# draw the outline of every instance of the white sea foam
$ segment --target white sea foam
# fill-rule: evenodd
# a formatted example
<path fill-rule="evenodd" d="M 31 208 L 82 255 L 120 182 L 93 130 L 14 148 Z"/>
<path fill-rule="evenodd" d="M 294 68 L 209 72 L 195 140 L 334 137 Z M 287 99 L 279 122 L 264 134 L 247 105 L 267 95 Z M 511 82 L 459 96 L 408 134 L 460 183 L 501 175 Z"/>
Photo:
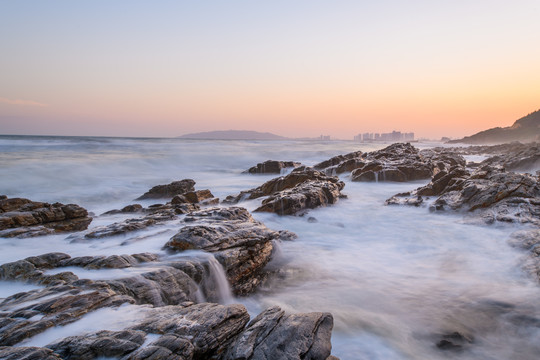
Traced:
<path fill-rule="evenodd" d="M 282 269 L 280 281 L 267 285 L 259 294 L 240 299 L 253 315 L 270 305 L 278 305 L 290 312 L 328 311 L 334 314 L 333 353 L 345 359 L 445 359 L 451 356 L 435 348 L 437 333 L 467 330 L 475 334 L 475 343 L 462 356 L 473 359 L 531 359 L 540 352 L 538 328 L 515 319 L 540 319 L 539 288 L 520 268 L 522 254 L 505 243 L 510 233 L 519 228 L 513 225 L 466 225 L 461 214 L 431 213 L 424 207 L 383 206 L 384 200 L 397 193 L 414 189 L 424 183 L 355 183 L 342 176 L 346 184 L 344 191 L 349 197 L 330 207 L 312 210 L 309 215 L 318 219 L 315 223 L 306 221 L 308 217 L 294 217 L 255 213 L 255 217 L 274 230 L 286 229 L 297 233 L 300 237 L 292 242 L 283 242 L 275 255 L 280 260 L 271 264 Z M 336 155 L 358 150 L 370 151 L 384 144 L 360 144 L 351 142 L 253 141 L 191 141 L 172 139 L 109 139 L 47 138 L 33 139 L 0 137 L 1 194 L 24 197 L 41 201 L 77 203 L 97 214 L 133 203 L 136 198 L 153 186 L 185 178 L 194 178 L 198 189 L 208 188 L 220 198 L 260 185 L 274 176 L 240 174 L 244 170 L 264 160 L 292 160 L 311 165 Z M 160 248 L 182 225 L 178 220 L 135 233 L 71 244 L 64 234 L 28 239 L 0 239 L 0 264 L 52 251 L 66 252 L 72 256 L 126 254 L 149 251 L 168 256 Z M 96 217 L 91 227 L 123 220 L 126 215 Z M 238 204 L 252 210 L 260 204 L 257 199 Z M 107 277 L 121 276 L 134 270 L 109 271 Z M 91 277 L 87 270 L 74 271 L 82 277 Z M 123 320 L 121 311 L 111 321 Z M 197 252 L 189 252 L 175 256 L 194 256 Z M 154 201 L 144 201 L 145 207 Z"/>

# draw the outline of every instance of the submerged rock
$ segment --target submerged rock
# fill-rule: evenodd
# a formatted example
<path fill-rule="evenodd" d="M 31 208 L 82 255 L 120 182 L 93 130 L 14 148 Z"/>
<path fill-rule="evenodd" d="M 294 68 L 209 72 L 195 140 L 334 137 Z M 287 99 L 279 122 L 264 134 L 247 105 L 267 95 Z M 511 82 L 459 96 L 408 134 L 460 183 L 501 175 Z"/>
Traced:
<path fill-rule="evenodd" d="M 244 173 L 257 174 L 280 174 L 283 169 L 300 167 L 301 163 L 290 161 L 282 161 L 269 160 L 258 164 L 245 171 Z"/>
<path fill-rule="evenodd" d="M 185 180 L 176 181 L 166 185 L 158 185 L 153 187 L 147 192 L 135 200 L 153 199 L 157 199 L 164 198 L 170 199 L 177 195 L 180 195 L 194 190 L 195 181 L 191 179 L 183 179 Z"/>
<path fill-rule="evenodd" d="M 61 232 L 65 232 L 78 231 L 86 229 L 92 220 L 86 209 L 74 204 L 65 205 L 60 203 L 48 204 L 50 203 L 36 202 L 22 198 L 5 198 L 0 201 L 0 237 L 26 237 L 46 235 Z"/>

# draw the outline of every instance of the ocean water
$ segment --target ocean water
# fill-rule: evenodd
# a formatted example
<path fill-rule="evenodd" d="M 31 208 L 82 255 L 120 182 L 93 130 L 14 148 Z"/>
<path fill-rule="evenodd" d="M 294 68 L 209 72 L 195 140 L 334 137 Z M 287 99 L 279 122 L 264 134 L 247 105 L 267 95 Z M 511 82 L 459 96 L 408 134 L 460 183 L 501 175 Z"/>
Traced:
<path fill-rule="evenodd" d="M 226 289 L 222 289 L 224 302 L 241 302 L 254 315 L 269 306 L 278 305 L 289 312 L 327 311 L 334 315 L 333 354 L 344 359 L 535 359 L 540 353 L 540 287 L 522 268 L 524 254 L 506 244 L 509 234 L 524 227 L 509 224 L 481 225 L 465 221 L 463 214 L 432 214 L 426 208 L 384 206 L 384 201 L 396 193 L 411 190 L 426 183 L 353 183 L 344 175 L 346 199 L 333 206 L 313 210 L 304 217 L 281 217 L 274 214 L 252 214 L 274 230 L 287 229 L 298 234 L 298 240 L 281 243 L 270 265 L 278 274 L 258 292 L 246 298 L 229 299 Z M 386 145 L 348 142 L 274 141 L 205 141 L 165 139 L 0 136 L 0 194 L 50 202 L 77 203 L 97 215 L 129 204 L 152 186 L 186 178 L 195 179 L 197 189 L 209 189 L 219 198 L 257 186 L 275 176 L 269 175 L 245 175 L 242 171 L 264 160 L 294 160 L 310 165 L 336 155 L 358 150 L 371 151 Z M 52 251 L 63 251 L 73 256 L 126 254 L 149 251 L 165 255 L 160 248 L 180 227 L 180 219 L 136 233 L 80 243 L 70 243 L 65 234 L 27 239 L 0 239 L 0 264 Z M 97 316 L 102 328 L 118 328 L 139 310 L 128 307 L 114 311 L 114 317 L 104 310 L 67 329 L 51 329 L 27 344 L 44 345 L 62 334 L 94 330 Z M 458 331 L 473 341 L 460 352 L 439 350 L 435 344 L 445 335 Z M 103 271 L 79 270 L 78 276 L 97 279 L 125 276 L 129 269 Z M 0 286 L 0 296 L 34 288 L 26 285 L 3 282 Z M 130 217 L 126 215 L 95 216 L 92 227 L 111 223 Z M 260 203 L 255 200 L 238 204 L 252 210 Z M 157 201 L 140 202 L 145 207 Z M 420 147 L 428 147 L 434 144 L 416 144 Z"/>

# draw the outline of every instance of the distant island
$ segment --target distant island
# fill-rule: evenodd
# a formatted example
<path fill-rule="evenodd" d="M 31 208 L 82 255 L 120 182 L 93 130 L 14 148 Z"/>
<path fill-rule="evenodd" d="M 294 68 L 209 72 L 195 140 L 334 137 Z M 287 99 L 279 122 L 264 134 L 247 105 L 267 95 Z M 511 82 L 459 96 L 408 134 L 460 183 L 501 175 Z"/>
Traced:
<path fill-rule="evenodd" d="M 518 120 L 510 127 L 500 127 L 489 129 L 461 139 L 448 141 L 448 143 L 483 144 L 498 144 L 516 141 L 523 142 L 531 142 L 540 140 L 540 110 L 537 110 Z"/>
<path fill-rule="evenodd" d="M 187 134 L 177 137 L 183 139 L 218 140 L 285 140 L 289 138 L 285 137 L 266 132 L 264 133 L 255 131 L 237 130 L 227 130 L 225 131 L 214 131 L 194 133 Z"/>

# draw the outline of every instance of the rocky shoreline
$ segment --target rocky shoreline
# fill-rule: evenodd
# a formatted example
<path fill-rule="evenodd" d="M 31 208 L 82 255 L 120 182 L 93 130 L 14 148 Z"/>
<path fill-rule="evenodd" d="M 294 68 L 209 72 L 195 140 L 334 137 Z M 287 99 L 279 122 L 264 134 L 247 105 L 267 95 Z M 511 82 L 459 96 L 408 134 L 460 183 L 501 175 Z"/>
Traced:
<path fill-rule="evenodd" d="M 278 241 L 294 239 L 295 235 L 287 230 L 275 231 L 254 219 L 247 209 L 236 205 L 248 199 L 261 202 L 254 212 L 270 212 L 282 216 L 302 216 L 314 208 L 333 205 L 346 196 L 342 192 L 346 184 L 335 175 L 348 176 L 352 182 L 403 182 L 425 180 L 430 182 L 409 192 L 397 194 L 386 201 L 386 205 L 412 205 L 436 212 L 461 212 L 468 220 L 491 224 L 499 222 L 523 224 L 523 229 L 515 233 L 509 241 L 511 245 L 527 251 L 524 267 L 540 279 L 538 228 L 540 224 L 540 191 L 538 175 L 520 171 L 536 166 L 540 157 L 539 145 L 515 143 L 488 147 L 418 149 L 409 144 L 396 144 L 371 153 L 356 152 L 337 156 L 310 167 L 295 162 L 267 161 L 247 170 L 247 174 L 282 173 L 283 169 L 293 169 L 288 174 L 271 179 L 258 187 L 228 196 L 220 204 L 209 189 L 195 190 L 195 181 L 186 179 L 154 187 L 136 200 L 162 199 L 164 203 L 144 207 L 138 203 L 105 212 L 102 217 L 123 214 L 131 218 L 107 225 L 89 228 L 93 215 L 78 205 L 51 204 L 4 196 L 0 198 L 0 237 L 23 238 L 71 232 L 66 239 L 72 242 L 88 242 L 172 223 L 179 225 L 176 232 L 162 246 L 171 257 L 152 253 L 140 253 L 125 255 L 72 257 L 68 254 L 57 252 L 34 256 L 0 265 L 0 280 L 37 284 L 41 288 L 11 295 L 0 303 L 0 359 L 91 359 L 102 357 L 129 359 L 335 359 L 331 354 L 332 315 L 328 313 L 287 314 L 278 307 L 270 307 L 252 319 L 243 305 L 228 303 L 232 295 L 245 296 L 253 293 L 273 274 L 265 268 L 273 257 Z M 138 307 L 140 315 L 134 323 L 119 331 L 104 330 L 88 334 L 67 337 L 40 347 L 24 347 L 27 340 L 54 327 L 70 324 L 99 309 L 120 307 L 126 305 Z M 470 335 L 457 332 L 441 335 L 435 345 L 442 350 L 455 350 L 473 343 Z M 81 278 L 69 269 L 125 269 L 126 277 L 93 280 Z M 486 158 L 480 163 L 466 162 L 468 155 L 480 155 Z"/>

